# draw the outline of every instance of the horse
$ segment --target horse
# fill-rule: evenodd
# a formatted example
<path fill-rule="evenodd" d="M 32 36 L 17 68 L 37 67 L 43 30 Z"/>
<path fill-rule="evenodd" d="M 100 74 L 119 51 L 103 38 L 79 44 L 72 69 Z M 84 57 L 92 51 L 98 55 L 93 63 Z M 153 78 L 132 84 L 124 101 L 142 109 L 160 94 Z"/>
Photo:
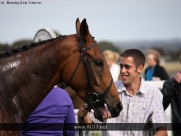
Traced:
<path fill-rule="evenodd" d="M 63 36 L 59 36 L 55 38 L 26 45 L 8 52 L 3 52 L 0 56 L 0 123 L 23 123 L 24 121 L 46 96 L 54 86 L 61 82 L 65 82 L 69 86 L 74 89 L 80 98 L 88 104 L 94 110 L 94 114 L 97 119 L 102 120 L 106 113 L 104 105 L 106 103 L 112 117 L 117 117 L 122 109 L 122 104 L 115 86 L 112 81 L 112 78 L 109 69 L 97 43 L 90 33 L 87 23 L 85 18 L 80 24 L 79 18 L 76 21 L 76 33 L 71 35 Z M 8 130 L 6 131 L 1 131 L 0 135 L 18 135 L 19 132 Z"/>

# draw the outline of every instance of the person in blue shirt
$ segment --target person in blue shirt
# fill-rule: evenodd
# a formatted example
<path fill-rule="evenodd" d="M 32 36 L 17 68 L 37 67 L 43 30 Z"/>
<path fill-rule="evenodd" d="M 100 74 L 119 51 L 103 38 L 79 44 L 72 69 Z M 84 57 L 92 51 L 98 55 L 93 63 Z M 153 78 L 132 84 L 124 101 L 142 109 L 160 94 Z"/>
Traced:
<path fill-rule="evenodd" d="M 148 65 L 148 66 L 145 71 L 145 80 L 148 81 L 154 81 L 165 80 L 169 79 L 169 77 L 166 71 L 163 67 L 159 65 L 160 59 L 160 55 L 158 51 L 151 49 L 153 50 L 148 50 L 146 57 L 146 58 Z"/>
<path fill-rule="evenodd" d="M 26 119 L 23 125 L 23 128 L 21 132 L 21 136 L 25 135 L 26 136 L 46 136 L 44 135 L 53 136 L 57 135 L 60 136 L 71 136 L 75 135 L 75 129 L 74 131 L 71 127 L 72 124 L 72 127 L 75 123 L 75 117 L 73 104 L 71 99 L 66 91 L 58 87 L 54 87 L 49 93 L 38 106 Z"/>

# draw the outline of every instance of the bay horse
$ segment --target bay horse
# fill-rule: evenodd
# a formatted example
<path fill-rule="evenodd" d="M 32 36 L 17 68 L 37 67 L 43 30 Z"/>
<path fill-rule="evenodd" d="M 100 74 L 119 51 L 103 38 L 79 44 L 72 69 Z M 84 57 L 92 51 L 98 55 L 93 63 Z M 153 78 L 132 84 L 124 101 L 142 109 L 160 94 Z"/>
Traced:
<path fill-rule="evenodd" d="M 94 114 L 97 119 L 102 120 L 106 113 L 104 103 L 106 103 L 108 107 L 112 117 L 117 117 L 122 109 L 122 105 L 117 91 L 115 86 L 112 82 L 112 78 L 105 60 L 96 42 L 90 33 L 85 19 L 80 23 L 78 18 L 76 21 L 76 34 L 65 36 L 60 36 L 56 38 L 27 45 L 9 52 L 5 52 L 0 55 L 0 123 L 23 123 L 24 121 L 46 96 L 56 84 L 63 82 L 67 83 L 72 88 L 73 88 L 81 99 L 89 104 L 90 107 L 94 109 Z M 1 131 L 0 135 L 18 135 L 20 132 L 8 131 Z"/>

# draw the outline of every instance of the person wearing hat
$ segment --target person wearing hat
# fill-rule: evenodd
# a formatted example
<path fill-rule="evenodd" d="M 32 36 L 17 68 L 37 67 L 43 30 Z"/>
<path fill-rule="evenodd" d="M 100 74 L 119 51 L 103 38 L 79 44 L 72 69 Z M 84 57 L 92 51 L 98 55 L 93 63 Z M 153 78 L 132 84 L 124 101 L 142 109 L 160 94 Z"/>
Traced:
<path fill-rule="evenodd" d="M 117 62 L 119 58 L 119 54 L 113 51 L 109 50 L 105 50 L 103 53 L 103 54 L 105 58 L 111 73 L 113 80 L 114 81 L 118 81 L 119 79 L 120 68 L 118 64 L 115 63 Z"/>

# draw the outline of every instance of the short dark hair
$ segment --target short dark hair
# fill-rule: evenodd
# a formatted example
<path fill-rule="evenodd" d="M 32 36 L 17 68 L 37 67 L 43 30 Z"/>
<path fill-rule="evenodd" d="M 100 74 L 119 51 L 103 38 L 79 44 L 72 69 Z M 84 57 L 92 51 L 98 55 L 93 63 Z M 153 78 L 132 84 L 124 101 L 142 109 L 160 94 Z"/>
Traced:
<path fill-rule="evenodd" d="M 130 57 L 132 57 L 134 60 L 134 62 L 137 68 L 141 65 L 143 65 L 144 68 L 145 62 L 145 56 L 144 55 L 140 50 L 136 49 L 127 49 L 129 50 L 125 50 L 122 54 L 121 52 L 120 57 L 127 57 L 125 58 Z"/>

